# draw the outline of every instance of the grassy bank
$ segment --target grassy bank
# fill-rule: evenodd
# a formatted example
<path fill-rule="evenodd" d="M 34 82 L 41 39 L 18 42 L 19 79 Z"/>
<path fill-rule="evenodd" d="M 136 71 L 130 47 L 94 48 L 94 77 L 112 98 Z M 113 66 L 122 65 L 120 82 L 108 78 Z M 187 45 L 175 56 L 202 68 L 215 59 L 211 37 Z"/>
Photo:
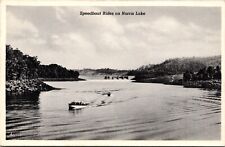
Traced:
<path fill-rule="evenodd" d="M 160 83 L 174 85 L 182 85 L 182 78 L 183 80 L 182 74 L 178 74 L 180 75 L 172 75 L 160 76 L 152 78 L 136 78 L 132 79 L 136 81 L 133 82 L 137 82 L 150 83 Z"/>

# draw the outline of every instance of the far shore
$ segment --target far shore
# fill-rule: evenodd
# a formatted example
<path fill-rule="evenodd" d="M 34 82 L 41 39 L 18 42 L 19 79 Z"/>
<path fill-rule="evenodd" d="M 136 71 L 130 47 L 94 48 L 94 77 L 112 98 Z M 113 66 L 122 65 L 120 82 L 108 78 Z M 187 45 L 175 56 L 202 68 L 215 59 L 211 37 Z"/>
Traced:
<path fill-rule="evenodd" d="M 48 82 L 49 81 L 86 81 L 86 79 L 78 78 L 38 78 L 39 80 Z"/>
<path fill-rule="evenodd" d="M 6 81 L 6 94 L 9 95 L 17 95 L 30 93 L 37 92 L 54 90 L 58 90 L 61 88 L 56 88 L 49 85 L 43 82 L 54 81 L 86 81 L 86 79 L 78 78 L 39 78 L 37 79 L 32 79 L 16 80 L 12 80 Z M 178 85 L 182 86 L 186 88 L 199 88 L 207 90 L 221 90 L 221 80 L 217 80 L 213 79 L 209 80 L 188 81 L 184 82 L 183 77 L 180 73 L 179 75 L 170 75 L 162 76 L 151 78 L 137 78 L 131 79 L 132 82 L 145 83 L 160 83 L 168 85 Z"/>
<path fill-rule="evenodd" d="M 190 81 L 184 82 L 182 77 L 181 79 L 181 75 L 170 75 L 165 76 L 161 76 L 152 78 L 133 79 L 134 81 L 132 82 L 143 83 L 161 83 L 167 85 L 178 85 L 182 86 L 186 88 L 201 88 L 207 90 L 221 90 L 221 80 L 208 80 L 204 81 L 202 80 L 194 81 Z"/>

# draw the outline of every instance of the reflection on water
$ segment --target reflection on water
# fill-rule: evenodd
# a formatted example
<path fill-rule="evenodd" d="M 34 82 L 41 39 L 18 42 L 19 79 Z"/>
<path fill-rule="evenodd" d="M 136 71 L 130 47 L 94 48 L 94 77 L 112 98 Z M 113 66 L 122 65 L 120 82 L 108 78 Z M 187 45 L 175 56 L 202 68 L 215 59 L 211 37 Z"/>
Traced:
<path fill-rule="evenodd" d="M 31 94 L 21 95 L 17 95 L 7 96 L 6 106 L 6 110 L 19 110 L 32 109 L 30 110 L 35 109 L 39 109 L 39 97 L 40 93 L 33 93 Z"/>
<path fill-rule="evenodd" d="M 83 109 L 73 109 L 68 111 L 74 115 L 77 115 L 81 113 L 82 113 Z"/>
<path fill-rule="evenodd" d="M 55 90 L 34 95 L 7 97 L 7 102 L 6 106 L 7 110 L 6 118 L 6 122 L 7 139 L 63 139 L 67 140 L 71 139 L 121 139 L 144 140 L 160 140 L 195 139 L 220 139 L 221 115 L 221 91 L 208 91 L 195 88 L 184 88 L 180 86 L 146 83 L 134 83 L 127 81 L 108 81 L 101 80 L 97 81 L 72 82 L 48 82 L 51 86 L 64 88 L 61 90 Z M 79 110 L 68 110 L 68 104 L 72 101 L 84 101 L 91 104 L 86 108 Z M 108 92 L 112 93 L 110 96 L 103 94 Z"/>
<path fill-rule="evenodd" d="M 38 108 L 39 110 L 39 93 L 32 93 L 34 94 L 30 94 L 15 96 L 7 96 L 6 105 L 6 132 L 6 138 L 9 139 L 14 139 L 18 138 L 29 137 L 30 139 L 34 138 L 38 138 L 38 129 L 40 126 L 40 114 Z"/>

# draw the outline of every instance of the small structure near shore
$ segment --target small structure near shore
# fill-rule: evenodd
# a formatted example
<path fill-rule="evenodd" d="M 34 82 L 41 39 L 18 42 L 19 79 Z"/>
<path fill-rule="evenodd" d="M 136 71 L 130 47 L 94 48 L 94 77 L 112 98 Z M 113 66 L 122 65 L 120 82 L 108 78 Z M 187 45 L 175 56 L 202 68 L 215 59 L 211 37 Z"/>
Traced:
<path fill-rule="evenodd" d="M 111 80 L 118 79 L 116 80 L 123 79 L 121 80 L 127 79 L 128 81 L 129 77 L 127 76 L 110 76 L 112 77 L 108 76 L 105 76 L 104 79 L 108 79 L 106 80 L 111 79 L 113 79 Z"/>

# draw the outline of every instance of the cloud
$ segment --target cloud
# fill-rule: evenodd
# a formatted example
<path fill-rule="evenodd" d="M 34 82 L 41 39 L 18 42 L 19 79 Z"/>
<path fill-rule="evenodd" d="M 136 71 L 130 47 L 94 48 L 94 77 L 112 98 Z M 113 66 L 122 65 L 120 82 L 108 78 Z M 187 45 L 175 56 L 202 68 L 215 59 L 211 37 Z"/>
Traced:
<path fill-rule="evenodd" d="M 196 49 L 204 50 L 204 45 L 210 45 L 207 47 L 211 47 L 212 50 L 215 50 L 214 45 L 220 41 L 220 33 L 217 31 L 210 30 L 206 28 L 197 25 L 191 22 L 186 24 L 181 23 L 174 18 L 170 17 L 167 17 L 163 16 L 150 23 L 146 22 L 138 22 L 127 24 L 126 27 L 129 31 L 133 32 L 137 37 L 137 33 L 137 32 L 141 32 L 138 35 L 140 38 L 141 36 L 143 42 L 148 43 L 148 44 L 151 49 L 151 46 L 155 47 L 160 48 L 161 52 L 163 49 L 164 51 L 168 49 L 171 45 L 175 47 L 174 48 L 170 48 L 175 56 L 177 52 L 173 52 L 176 48 L 185 49 L 189 49 L 190 52 L 192 52 Z M 199 44 L 201 44 L 202 48 L 198 48 Z M 211 45 L 207 43 L 212 43 Z M 191 48 L 186 48 L 189 46 Z"/>
<path fill-rule="evenodd" d="M 37 8 L 29 9 L 23 8 L 14 8 L 7 10 L 7 41 L 29 54 L 37 56 L 45 64 L 55 63 L 60 64 L 69 68 L 102 68 L 107 67 L 112 68 L 127 69 L 136 68 L 144 64 L 155 63 L 159 63 L 166 59 L 175 57 L 196 56 L 207 56 L 220 54 L 220 29 L 215 29 L 214 27 L 206 26 L 198 21 L 191 20 L 192 16 L 183 23 L 176 13 L 169 15 L 154 13 L 155 17 L 151 19 L 151 13 L 146 13 L 150 16 L 138 17 L 133 16 L 129 17 L 115 16 L 79 16 L 80 11 L 101 11 L 107 8 L 97 7 L 61 7 Z M 117 8 L 118 11 L 124 8 Z"/>
<path fill-rule="evenodd" d="M 46 42 L 44 39 L 40 38 L 38 28 L 32 23 L 28 20 L 24 19 L 20 19 L 14 14 L 10 12 L 7 12 L 7 44 L 9 44 L 13 45 L 13 47 L 17 48 L 22 49 L 25 54 L 28 54 L 33 56 L 37 56 L 39 51 L 38 48 L 41 47 L 43 48 L 43 46 Z"/>
<path fill-rule="evenodd" d="M 7 36 L 10 38 L 17 38 L 17 39 L 29 37 L 37 37 L 38 35 L 38 30 L 33 24 L 26 20 L 21 20 L 19 19 L 11 13 L 9 11 L 7 14 Z"/>
<path fill-rule="evenodd" d="M 57 19 L 63 23 L 69 24 L 72 27 L 78 27 L 82 29 L 83 28 L 87 29 L 88 27 L 88 30 L 93 32 L 96 33 L 95 29 L 96 30 L 98 31 L 101 30 L 101 32 L 108 31 L 113 32 L 111 33 L 119 34 L 123 33 L 123 27 L 118 23 L 117 19 L 113 16 L 93 16 L 89 17 L 87 16 L 83 16 L 79 15 L 81 10 L 85 12 L 90 12 L 92 11 L 99 12 L 102 10 L 96 7 L 87 7 L 83 8 L 79 7 L 56 7 L 55 10 L 56 15 Z"/>

